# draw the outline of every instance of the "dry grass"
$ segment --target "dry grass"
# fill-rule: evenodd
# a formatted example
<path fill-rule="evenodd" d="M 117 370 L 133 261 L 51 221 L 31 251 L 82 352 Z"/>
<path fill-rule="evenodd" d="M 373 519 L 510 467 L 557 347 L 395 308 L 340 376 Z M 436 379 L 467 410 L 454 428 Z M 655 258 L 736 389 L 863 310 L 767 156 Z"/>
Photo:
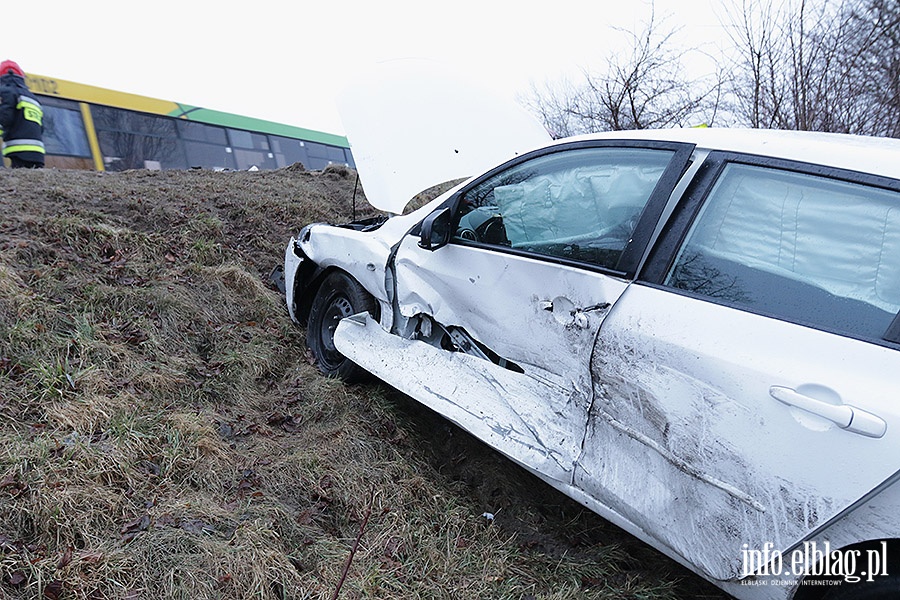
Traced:
<path fill-rule="evenodd" d="M 308 221 L 347 219 L 355 174 L 339 168 L 316 173 L 288 169 L 258 173 L 164 172 L 89 173 L 60 171 L 0 172 L 0 430 L 0 598 L 129 599 L 332 598 L 356 537 L 363 534 L 340 594 L 341 598 L 672 598 L 714 593 L 670 563 L 536 482 L 459 431 L 382 385 L 348 387 L 317 375 L 307 359 L 301 331 L 290 323 L 279 295 L 265 283 L 290 234 Z M 487 511 L 498 514 L 493 522 L 481 516 Z"/>

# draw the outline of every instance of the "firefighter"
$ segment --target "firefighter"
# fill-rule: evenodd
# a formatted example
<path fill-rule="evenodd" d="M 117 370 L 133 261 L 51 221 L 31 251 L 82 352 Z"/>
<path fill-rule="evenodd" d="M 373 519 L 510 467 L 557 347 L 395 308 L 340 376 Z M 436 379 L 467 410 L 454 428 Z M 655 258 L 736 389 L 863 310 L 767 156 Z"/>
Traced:
<path fill-rule="evenodd" d="M 9 159 L 13 168 L 39 168 L 44 166 L 45 148 L 42 140 L 43 128 L 43 112 L 39 103 L 26 85 L 24 73 L 16 62 L 9 60 L 0 63 L 0 127 L 3 139 L 3 156 Z"/>

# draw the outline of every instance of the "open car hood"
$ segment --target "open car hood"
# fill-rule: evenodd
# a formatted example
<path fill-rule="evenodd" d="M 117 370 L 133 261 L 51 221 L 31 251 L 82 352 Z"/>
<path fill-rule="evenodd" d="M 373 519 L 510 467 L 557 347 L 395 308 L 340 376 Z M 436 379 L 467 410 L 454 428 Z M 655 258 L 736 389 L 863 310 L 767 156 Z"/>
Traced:
<path fill-rule="evenodd" d="M 475 175 L 518 154 L 549 142 L 551 138 L 543 126 L 521 107 L 467 81 L 435 62 L 420 60 L 397 60 L 379 64 L 356 80 L 338 99 L 338 107 L 367 199 L 375 208 L 398 215 L 414 195 L 432 186 L 451 180 Z"/>

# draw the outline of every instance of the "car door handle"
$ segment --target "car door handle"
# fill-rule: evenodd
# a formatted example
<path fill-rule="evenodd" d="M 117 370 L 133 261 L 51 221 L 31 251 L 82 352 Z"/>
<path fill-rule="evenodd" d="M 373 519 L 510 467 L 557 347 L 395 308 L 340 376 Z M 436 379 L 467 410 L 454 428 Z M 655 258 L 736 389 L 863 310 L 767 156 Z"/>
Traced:
<path fill-rule="evenodd" d="M 869 437 L 876 438 L 882 438 L 886 431 L 886 422 L 878 416 L 854 406 L 844 404 L 838 405 L 828 403 L 798 392 L 790 388 L 779 386 L 771 386 L 769 392 L 772 397 L 787 405 L 796 407 L 829 420 L 833 422 L 843 429 Z"/>

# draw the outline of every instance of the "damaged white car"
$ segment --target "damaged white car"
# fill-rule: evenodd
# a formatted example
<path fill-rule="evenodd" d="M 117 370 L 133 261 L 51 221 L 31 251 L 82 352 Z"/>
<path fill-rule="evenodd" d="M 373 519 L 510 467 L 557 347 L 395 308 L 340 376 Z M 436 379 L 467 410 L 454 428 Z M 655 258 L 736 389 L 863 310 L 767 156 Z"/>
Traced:
<path fill-rule="evenodd" d="M 285 292 L 291 318 L 308 325 L 308 343 L 324 373 L 349 379 L 370 372 L 456 423 L 573 498 L 740 598 L 894 598 L 900 591 L 900 192 L 900 143 L 879 139 L 785 132 L 690 129 L 610 133 L 548 143 L 483 172 L 408 215 L 342 225 L 312 224 L 290 240 L 285 257 Z M 365 190 L 373 205 L 397 214 L 408 199 L 378 195 L 390 186 L 376 180 Z M 368 159 L 353 145 L 364 186 Z M 390 174 L 403 179 L 402 161 Z"/>

